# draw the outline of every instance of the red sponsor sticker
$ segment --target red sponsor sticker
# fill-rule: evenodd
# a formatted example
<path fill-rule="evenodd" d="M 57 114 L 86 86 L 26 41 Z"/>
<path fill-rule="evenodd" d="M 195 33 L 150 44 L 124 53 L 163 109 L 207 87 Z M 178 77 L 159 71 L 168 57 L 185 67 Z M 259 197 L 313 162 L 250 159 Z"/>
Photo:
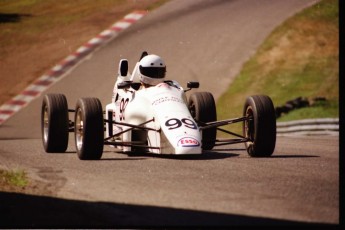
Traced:
<path fill-rule="evenodd" d="M 181 138 L 178 142 L 178 146 L 187 147 L 195 147 L 200 146 L 200 145 L 199 141 L 191 137 L 183 137 L 185 138 Z"/>

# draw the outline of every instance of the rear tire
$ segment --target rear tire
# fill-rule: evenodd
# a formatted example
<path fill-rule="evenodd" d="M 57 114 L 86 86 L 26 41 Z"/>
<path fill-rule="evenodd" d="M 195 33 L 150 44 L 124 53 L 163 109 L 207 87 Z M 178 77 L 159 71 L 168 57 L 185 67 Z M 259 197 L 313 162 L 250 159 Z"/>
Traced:
<path fill-rule="evenodd" d="M 264 95 L 256 95 L 247 98 L 245 102 L 243 113 L 245 117 L 249 117 L 253 119 L 243 122 L 243 135 L 251 141 L 246 142 L 245 144 L 248 154 L 253 157 L 268 157 L 272 155 L 274 151 L 275 147 L 276 139 L 276 122 L 275 111 L 272 100 L 268 96 Z"/>
<path fill-rule="evenodd" d="M 214 99 L 212 94 L 208 92 L 197 92 L 192 94 L 189 98 L 188 106 L 192 116 L 198 125 L 202 127 L 204 123 L 215 121 L 217 120 L 216 107 Z M 215 145 L 217 129 L 215 128 L 209 128 L 211 129 L 206 129 L 202 131 L 202 150 L 211 150 Z"/>
<path fill-rule="evenodd" d="M 41 129 L 43 145 L 46 152 L 49 153 L 66 152 L 68 145 L 69 129 L 68 107 L 66 97 L 62 94 L 48 94 L 44 96 L 41 109 Z"/>
<path fill-rule="evenodd" d="M 104 142 L 104 131 L 103 112 L 101 102 L 96 98 L 82 98 L 77 101 L 75 115 L 75 141 L 77 152 L 79 159 L 84 160 L 98 160 L 102 157 Z"/>

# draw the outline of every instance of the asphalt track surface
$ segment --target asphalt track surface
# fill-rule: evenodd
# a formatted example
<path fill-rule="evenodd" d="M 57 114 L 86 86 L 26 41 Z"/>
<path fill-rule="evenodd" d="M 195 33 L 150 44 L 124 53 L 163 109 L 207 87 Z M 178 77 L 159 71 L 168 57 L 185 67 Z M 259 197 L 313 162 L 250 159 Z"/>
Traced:
<path fill-rule="evenodd" d="M 72 133 L 67 153 L 47 154 L 43 149 L 40 130 L 40 111 L 42 96 L 11 118 L 0 127 L 0 167 L 25 169 L 30 176 L 47 184 L 47 188 L 53 191 L 53 196 L 36 196 L 0 192 L 0 225 L 11 226 L 40 227 L 48 226 L 55 227 L 185 226 L 276 225 L 323 224 L 327 225 L 339 224 L 339 140 L 338 136 L 292 137 L 278 137 L 275 153 L 269 158 L 250 158 L 242 145 L 234 145 L 209 152 L 197 157 L 181 157 L 123 154 L 107 146 L 100 161 L 81 161 L 77 158 Z M 249 58 L 267 35 L 285 19 L 315 2 L 311 0 L 270 1 L 266 0 L 257 1 L 247 0 L 236 1 L 216 0 L 178 1 L 169 2 L 146 16 L 103 47 L 89 55 L 83 62 L 67 73 L 67 76 L 50 88 L 47 93 L 64 93 L 68 99 L 69 107 L 73 108 L 79 97 L 98 97 L 104 106 L 110 102 L 119 59 L 128 58 L 131 70 L 143 50 L 161 55 L 166 60 L 169 79 L 176 79 L 183 85 L 190 80 L 198 80 L 201 84 L 200 91 L 211 91 L 217 99 L 240 69 L 242 64 Z"/>

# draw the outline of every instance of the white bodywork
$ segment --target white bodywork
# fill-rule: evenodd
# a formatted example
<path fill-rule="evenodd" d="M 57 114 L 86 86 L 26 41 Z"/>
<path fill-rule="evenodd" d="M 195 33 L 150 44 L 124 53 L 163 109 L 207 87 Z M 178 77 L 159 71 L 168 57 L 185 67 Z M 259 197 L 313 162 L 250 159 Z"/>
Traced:
<path fill-rule="evenodd" d="M 185 93 L 182 87 L 175 80 L 169 83 L 161 83 L 155 86 L 146 88 L 142 87 L 137 90 L 131 88 L 127 89 L 118 89 L 117 84 L 124 81 L 138 82 L 138 62 L 133 71 L 133 75 L 122 76 L 119 74 L 115 83 L 112 102 L 106 106 L 106 120 L 112 115 L 112 121 L 134 125 L 142 125 L 142 127 L 151 128 L 147 131 L 147 145 L 153 148 L 148 148 L 149 152 L 159 154 L 202 154 L 201 143 L 201 131 L 191 115 L 187 105 L 187 101 Z M 126 142 L 132 142 L 132 131 L 129 126 L 118 124 L 113 124 L 113 134 L 129 130 L 120 135 L 118 140 L 113 141 Z M 105 138 L 109 137 L 109 123 L 106 127 L 106 131 Z M 130 146 L 123 146 L 123 151 L 132 151 Z"/>

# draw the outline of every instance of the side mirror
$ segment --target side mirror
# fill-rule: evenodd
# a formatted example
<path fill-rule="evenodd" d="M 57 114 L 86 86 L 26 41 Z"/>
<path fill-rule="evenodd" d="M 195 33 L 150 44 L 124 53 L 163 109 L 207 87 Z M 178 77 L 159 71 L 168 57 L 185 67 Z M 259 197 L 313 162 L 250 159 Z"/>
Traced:
<path fill-rule="evenodd" d="M 127 76 L 128 70 L 128 60 L 124 59 L 121 59 L 119 63 L 119 75 L 122 76 Z"/>
<path fill-rule="evenodd" d="M 184 92 L 186 92 L 192 89 L 193 88 L 199 88 L 199 84 L 200 86 L 199 82 L 188 82 L 187 85 L 187 89 L 184 90 Z"/>
<path fill-rule="evenodd" d="M 187 88 L 191 89 L 194 88 L 199 88 L 200 85 L 199 82 L 188 82 L 187 84 Z"/>

